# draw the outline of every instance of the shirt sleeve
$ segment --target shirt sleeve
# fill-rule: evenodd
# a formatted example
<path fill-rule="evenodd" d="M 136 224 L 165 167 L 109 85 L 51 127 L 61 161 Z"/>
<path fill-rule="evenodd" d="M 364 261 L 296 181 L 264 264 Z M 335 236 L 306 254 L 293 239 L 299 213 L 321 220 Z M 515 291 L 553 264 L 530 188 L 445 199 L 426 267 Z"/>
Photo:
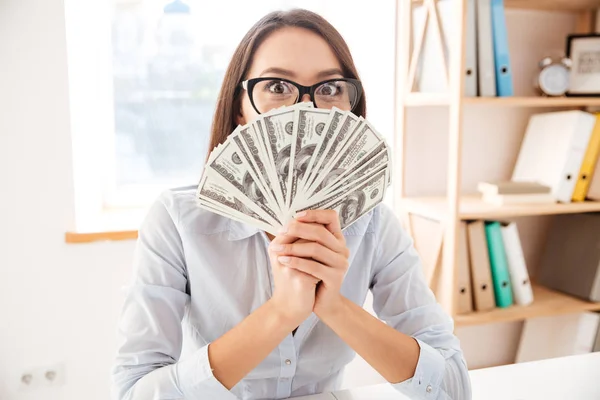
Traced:
<path fill-rule="evenodd" d="M 471 389 L 468 371 L 458 339 L 453 333 L 453 321 L 437 302 L 434 295 L 425 281 L 420 259 L 413 245 L 412 239 L 402 228 L 398 220 L 389 208 L 382 204 L 375 213 L 376 241 L 379 243 L 371 289 L 373 294 L 373 308 L 379 318 L 397 330 L 414 338 L 420 347 L 420 353 L 414 377 L 393 385 L 395 389 L 413 399 L 471 399 Z"/>
<path fill-rule="evenodd" d="M 112 399 L 124 400 L 173 399 L 193 398 L 233 400 L 238 399 L 213 376 L 208 356 L 208 345 L 179 360 L 182 346 L 182 329 L 181 322 L 190 297 L 187 291 L 187 275 L 181 238 L 176 227 L 177 214 L 172 193 L 164 192 L 150 209 L 143 224 L 140 228 L 134 256 L 134 271 L 122 310 L 117 332 L 118 340 L 118 350 L 112 370 Z"/>

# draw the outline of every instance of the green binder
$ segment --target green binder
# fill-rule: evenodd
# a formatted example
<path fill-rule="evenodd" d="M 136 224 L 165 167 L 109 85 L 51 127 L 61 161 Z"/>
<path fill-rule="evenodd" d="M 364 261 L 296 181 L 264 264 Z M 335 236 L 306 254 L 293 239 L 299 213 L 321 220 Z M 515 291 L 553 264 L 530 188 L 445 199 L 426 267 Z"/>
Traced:
<path fill-rule="evenodd" d="M 513 299 L 507 260 L 501 232 L 501 223 L 496 221 L 493 222 L 485 221 L 485 228 L 488 251 L 490 260 L 492 279 L 494 290 L 496 306 L 502 308 L 511 306 L 513 303 Z"/>

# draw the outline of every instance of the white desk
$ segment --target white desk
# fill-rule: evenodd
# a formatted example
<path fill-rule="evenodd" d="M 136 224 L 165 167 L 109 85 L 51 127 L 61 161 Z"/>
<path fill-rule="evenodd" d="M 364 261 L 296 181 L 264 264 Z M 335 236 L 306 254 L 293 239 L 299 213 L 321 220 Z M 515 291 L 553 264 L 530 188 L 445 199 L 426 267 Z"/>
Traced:
<path fill-rule="evenodd" d="M 473 396 L 473 400 L 567 400 L 571 399 L 584 400 L 600 399 L 600 352 L 588 354 L 526 363 L 516 364 L 470 371 Z M 383 384 L 356 388 L 337 392 L 294 398 L 300 400 L 407 400 L 408 398 L 396 392 L 390 385 Z"/>
<path fill-rule="evenodd" d="M 585 400 L 600 399 L 600 352 L 587 354 L 490 368 L 471 371 L 470 374 L 474 400 L 482 399 L 495 400 L 562 400 L 570 399 Z"/>

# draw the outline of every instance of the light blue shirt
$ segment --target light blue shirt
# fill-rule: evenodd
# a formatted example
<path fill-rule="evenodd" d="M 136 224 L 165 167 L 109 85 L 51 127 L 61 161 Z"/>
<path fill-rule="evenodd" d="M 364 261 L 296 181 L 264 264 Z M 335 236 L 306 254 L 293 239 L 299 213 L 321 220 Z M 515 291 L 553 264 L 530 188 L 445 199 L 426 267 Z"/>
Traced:
<path fill-rule="evenodd" d="M 199 208 L 195 201 L 195 186 L 165 191 L 152 206 L 140 229 L 134 257 L 134 271 L 123 308 L 118 330 L 118 351 L 112 373 L 114 398 L 119 400 L 180 399 L 214 400 L 255 399 L 277 399 L 337 390 L 341 383 L 344 368 L 355 356 L 355 352 L 313 313 L 298 329 L 295 335 L 290 334 L 252 371 L 229 392 L 212 374 L 208 356 L 208 346 L 267 301 L 273 293 L 273 281 L 267 249 L 269 241 L 265 233 L 249 225 L 232 220 Z M 373 295 L 373 308 L 379 318 L 397 330 L 415 338 L 420 346 L 420 355 L 414 377 L 393 387 L 414 399 L 471 399 L 468 372 L 458 340 L 453 333 L 453 321 L 440 307 L 425 281 L 420 261 L 411 240 L 388 207 L 380 205 L 343 231 L 350 252 L 349 267 L 340 293 L 362 307 L 369 288 Z"/>

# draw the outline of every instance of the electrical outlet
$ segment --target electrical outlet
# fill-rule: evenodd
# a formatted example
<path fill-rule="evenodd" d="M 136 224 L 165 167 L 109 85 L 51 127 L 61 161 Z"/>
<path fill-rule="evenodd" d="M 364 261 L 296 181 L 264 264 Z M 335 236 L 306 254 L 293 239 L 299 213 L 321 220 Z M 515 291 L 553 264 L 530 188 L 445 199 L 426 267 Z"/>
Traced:
<path fill-rule="evenodd" d="M 45 388 L 55 387 L 64 385 L 66 382 L 66 367 L 64 362 L 32 368 L 23 371 L 19 377 L 19 391 L 27 391 Z"/>
<path fill-rule="evenodd" d="M 26 391 L 34 389 L 39 388 L 41 383 L 35 380 L 34 370 L 27 370 L 22 373 L 19 378 L 20 379 L 19 386 L 19 391 Z"/>
<path fill-rule="evenodd" d="M 44 382 L 43 386 L 47 387 L 51 387 L 62 386 L 66 383 L 66 368 L 63 362 L 50 365 L 40 369 L 40 377 Z"/>

